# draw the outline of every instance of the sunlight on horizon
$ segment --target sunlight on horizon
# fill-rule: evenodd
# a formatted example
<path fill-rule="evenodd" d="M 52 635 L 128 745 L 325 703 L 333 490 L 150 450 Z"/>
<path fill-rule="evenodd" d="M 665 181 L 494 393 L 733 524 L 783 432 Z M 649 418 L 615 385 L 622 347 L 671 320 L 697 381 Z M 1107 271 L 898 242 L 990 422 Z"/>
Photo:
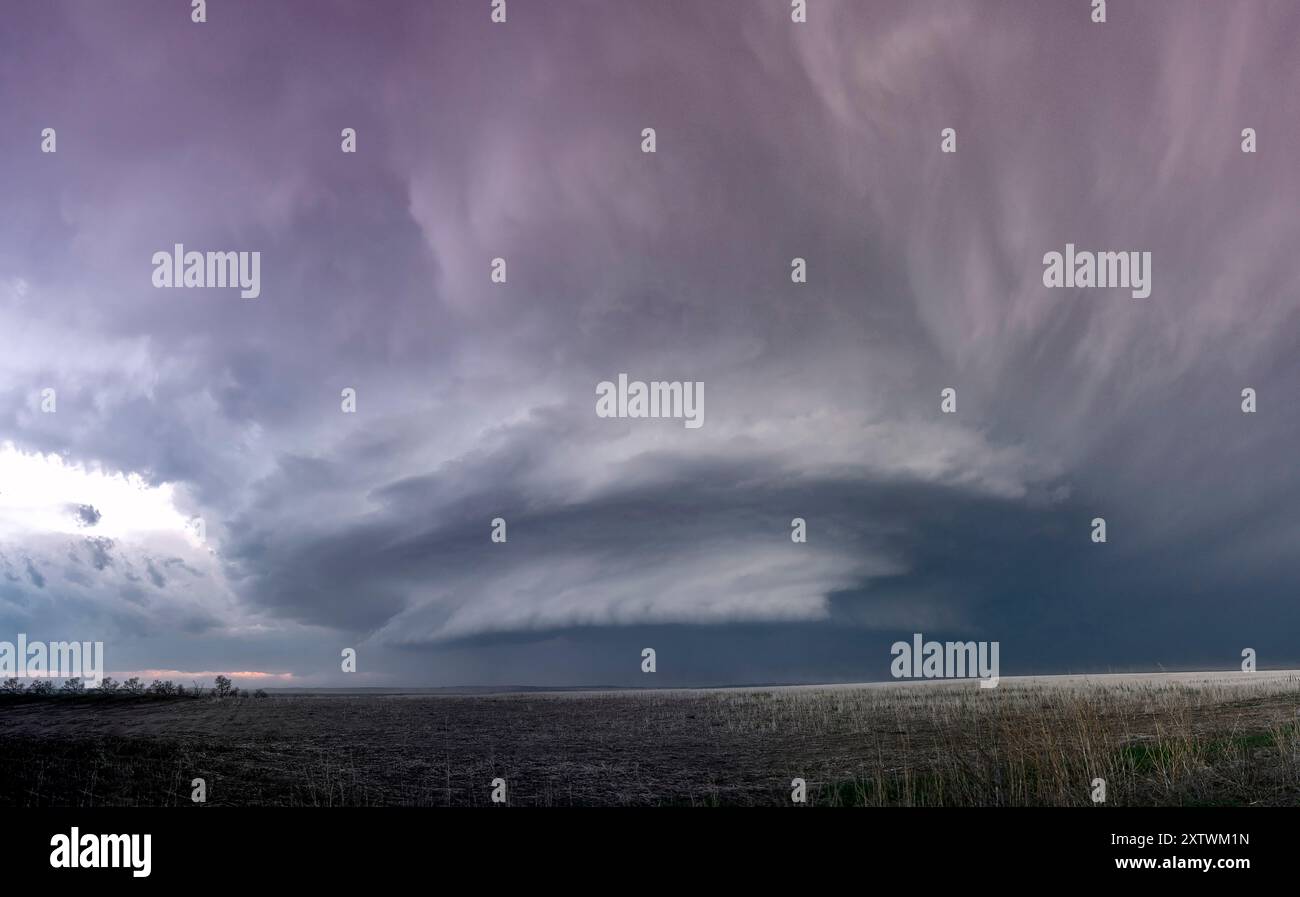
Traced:
<path fill-rule="evenodd" d="M 11 442 L 0 443 L 0 541 L 26 536 L 54 533 L 100 536 L 126 540 L 152 533 L 184 534 L 189 542 L 197 545 L 197 538 L 187 519 L 175 506 L 175 487 L 171 482 L 152 487 L 137 473 L 107 472 L 97 467 L 68 462 L 57 454 L 21 451 Z M 92 526 L 80 517 L 78 508 L 90 506 L 101 516 Z"/>

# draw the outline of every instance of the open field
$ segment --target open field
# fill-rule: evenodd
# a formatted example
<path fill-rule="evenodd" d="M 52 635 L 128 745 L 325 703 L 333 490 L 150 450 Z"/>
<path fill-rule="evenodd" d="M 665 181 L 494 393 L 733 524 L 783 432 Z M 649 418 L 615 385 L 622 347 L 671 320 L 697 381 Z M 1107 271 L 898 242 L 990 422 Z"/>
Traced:
<path fill-rule="evenodd" d="M 1300 673 L 1257 672 L 1005 679 L 997 689 L 979 689 L 974 681 L 679 691 L 567 692 L 488 695 L 303 695 L 224 699 L 22 699 L 0 704 L 0 805 L 190 805 L 191 779 L 207 780 L 207 805 L 488 805 L 493 778 L 505 778 L 512 805 L 790 805 L 790 779 L 804 777 L 812 805 L 1092 805 L 1090 782 L 1105 778 L 1108 805 L 1300 805 Z"/>

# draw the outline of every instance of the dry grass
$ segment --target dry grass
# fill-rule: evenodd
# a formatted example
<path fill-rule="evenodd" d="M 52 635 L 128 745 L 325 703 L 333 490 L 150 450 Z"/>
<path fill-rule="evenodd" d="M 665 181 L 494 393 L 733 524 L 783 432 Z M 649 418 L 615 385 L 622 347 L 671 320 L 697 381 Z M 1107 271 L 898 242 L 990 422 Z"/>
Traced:
<path fill-rule="evenodd" d="M 1092 681 L 1005 680 L 998 689 L 980 690 L 973 682 L 805 688 L 475 696 L 298 696 L 267 699 L 21 702 L 0 707 L 0 805 L 190 805 L 190 779 L 206 778 L 209 805 L 467 805 L 488 803 L 492 778 L 506 777 L 514 805 L 790 805 L 790 779 L 807 779 L 811 805 L 1092 805 L 1090 783 L 1097 776 L 1107 781 L 1107 805 L 1300 805 L 1300 678 L 1260 673 L 1193 677 L 1108 677 Z"/>

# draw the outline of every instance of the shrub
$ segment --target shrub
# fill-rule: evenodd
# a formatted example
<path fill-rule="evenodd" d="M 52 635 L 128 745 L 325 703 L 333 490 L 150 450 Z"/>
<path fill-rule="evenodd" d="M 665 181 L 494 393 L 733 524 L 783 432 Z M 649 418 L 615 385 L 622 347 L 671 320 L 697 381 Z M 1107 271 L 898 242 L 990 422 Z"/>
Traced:
<path fill-rule="evenodd" d="M 75 695 L 84 693 L 85 689 L 84 683 L 80 677 L 72 677 L 67 679 L 60 690 L 63 693 Z"/>
<path fill-rule="evenodd" d="M 102 693 L 112 693 L 118 691 L 120 686 L 118 682 L 111 677 L 105 676 L 101 681 L 97 690 Z"/>
<path fill-rule="evenodd" d="M 0 694 L 11 695 L 23 694 L 26 688 L 20 679 L 11 677 L 5 680 L 0 687 Z"/>
<path fill-rule="evenodd" d="M 55 690 L 53 682 L 47 679 L 38 679 L 29 687 L 27 693 L 32 695 L 47 696 L 53 694 Z"/>
<path fill-rule="evenodd" d="M 127 694 L 138 695 L 144 692 L 144 687 L 138 677 L 131 677 L 122 684 L 122 691 Z"/>
<path fill-rule="evenodd" d="M 264 698 L 268 697 L 267 692 L 263 689 L 258 688 L 252 695 L 256 698 Z"/>
<path fill-rule="evenodd" d="M 238 689 L 232 688 L 232 682 L 228 677 L 221 675 L 216 675 L 214 682 L 214 693 L 217 698 L 224 698 L 234 696 L 238 697 Z"/>

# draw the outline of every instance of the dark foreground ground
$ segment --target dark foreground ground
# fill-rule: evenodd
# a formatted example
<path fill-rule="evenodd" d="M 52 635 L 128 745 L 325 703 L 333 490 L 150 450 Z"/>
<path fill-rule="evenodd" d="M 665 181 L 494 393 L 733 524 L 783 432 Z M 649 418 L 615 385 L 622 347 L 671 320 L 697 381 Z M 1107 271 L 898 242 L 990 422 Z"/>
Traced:
<path fill-rule="evenodd" d="M 1259 673 L 1005 681 L 998 689 L 980 690 L 973 682 L 739 690 L 462 696 L 283 696 L 225 699 L 61 699 L 0 703 L 0 806 L 191 805 L 192 779 L 205 778 L 208 805 L 481 805 L 490 803 L 493 779 L 504 778 L 511 805 L 791 805 L 791 779 L 808 781 L 808 803 L 823 805 L 1093 805 L 1094 778 L 1106 779 L 1106 805 L 1300 805 L 1300 678 Z"/>

